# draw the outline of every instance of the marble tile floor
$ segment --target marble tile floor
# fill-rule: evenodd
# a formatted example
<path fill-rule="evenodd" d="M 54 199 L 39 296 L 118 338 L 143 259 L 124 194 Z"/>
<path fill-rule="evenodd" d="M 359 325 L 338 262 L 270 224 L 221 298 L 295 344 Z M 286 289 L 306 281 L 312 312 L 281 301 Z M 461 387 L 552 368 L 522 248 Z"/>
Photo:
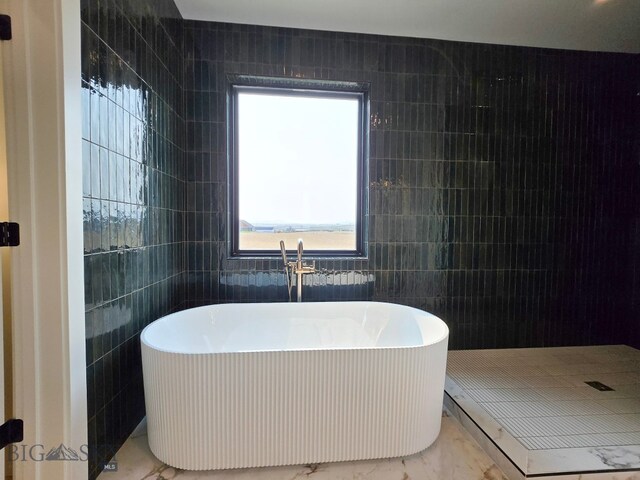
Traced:
<path fill-rule="evenodd" d="M 149 449 L 144 422 L 135 431 L 115 456 L 118 468 L 117 472 L 103 472 L 97 480 L 170 480 L 176 478 L 180 480 L 292 480 L 296 479 L 327 480 L 357 479 L 380 480 L 392 479 L 397 480 L 508 480 L 506 476 L 486 454 L 464 429 L 459 422 L 445 411 L 443 415 L 441 432 L 437 440 L 428 448 L 414 455 L 401 458 L 332 463 L 302 466 L 288 466 L 200 472 L 178 470 L 164 464 L 153 455 Z"/>
<path fill-rule="evenodd" d="M 596 478 L 600 480 L 640 478 L 640 351 L 623 345 L 605 346 L 458 351 L 449 352 L 447 369 L 445 405 L 512 480 L 535 477 L 558 478 L 565 480 Z M 589 382 L 599 382 L 595 389 Z"/>

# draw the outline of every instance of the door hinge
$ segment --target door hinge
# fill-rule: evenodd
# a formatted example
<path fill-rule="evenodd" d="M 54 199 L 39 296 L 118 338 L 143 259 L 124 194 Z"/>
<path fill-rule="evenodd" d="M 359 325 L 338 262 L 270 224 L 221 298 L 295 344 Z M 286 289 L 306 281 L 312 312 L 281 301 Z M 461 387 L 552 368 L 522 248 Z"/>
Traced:
<path fill-rule="evenodd" d="M 0 222 L 0 247 L 12 247 L 19 246 L 20 242 L 20 231 L 18 223 L 10 222 Z"/>
<path fill-rule="evenodd" d="M 11 16 L 2 14 L 4 15 L 0 15 L 0 40 L 12 40 L 12 33 Z"/>
<path fill-rule="evenodd" d="M 22 442 L 23 440 L 23 419 L 11 419 L 6 422 L 0 426 L 0 449 L 4 448 L 8 445 L 13 443 Z"/>

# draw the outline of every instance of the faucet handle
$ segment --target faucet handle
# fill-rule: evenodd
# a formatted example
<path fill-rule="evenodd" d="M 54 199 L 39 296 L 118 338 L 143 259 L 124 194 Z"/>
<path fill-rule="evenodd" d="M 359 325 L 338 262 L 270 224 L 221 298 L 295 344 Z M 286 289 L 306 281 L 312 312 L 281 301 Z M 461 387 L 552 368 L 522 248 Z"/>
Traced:
<path fill-rule="evenodd" d="M 311 261 L 313 262 L 310 264 L 302 264 L 302 267 L 300 271 L 304 274 L 314 273 L 316 272 L 315 261 Z"/>

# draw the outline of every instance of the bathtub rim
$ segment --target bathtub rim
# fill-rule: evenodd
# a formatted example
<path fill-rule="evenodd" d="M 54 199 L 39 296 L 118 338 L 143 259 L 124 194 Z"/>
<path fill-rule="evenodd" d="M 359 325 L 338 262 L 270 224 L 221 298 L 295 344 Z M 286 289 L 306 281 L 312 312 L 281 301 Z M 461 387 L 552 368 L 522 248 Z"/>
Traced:
<path fill-rule="evenodd" d="M 140 334 L 140 343 L 143 348 L 149 348 L 160 352 L 177 355 L 192 356 L 210 356 L 233 355 L 253 353 L 276 353 L 299 352 L 317 352 L 324 351 L 328 352 L 345 351 L 393 350 L 412 349 L 417 349 L 432 346 L 448 340 L 450 332 L 448 325 L 439 317 L 431 313 L 424 310 L 406 305 L 389 302 L 359 300 L 356 301 L 303 302 L 307 305 L 320 304 L 330 304 L 365 303 L 379 305 L 390 305 L 396 307 L 400 307 L 416 311 L 427 315 L 440 322 L 443 329 L 443 334 L 432 340 L 417 345 L 365 347 L 343 347 L 339 348 L 333 347 L 311 348 L 274 349 L 268 350 L 263 349 L 255 350 L 244 350 L 224 352 L 189 352 L 160 348 L 148 342 L 145 337 L 145 332 L 152 327 L 155 323 L 168 318 L 179 313 L 190 310 L 196 310 L 209 308 L 221 305 L 243 305 L 252 306 L 270 304 L 289 304 L 289 302 L 248 302 L 244 303 L 238 302 L 222 303 L 198 306 L 165 315 L 155 320 L 145 327 Z"/>

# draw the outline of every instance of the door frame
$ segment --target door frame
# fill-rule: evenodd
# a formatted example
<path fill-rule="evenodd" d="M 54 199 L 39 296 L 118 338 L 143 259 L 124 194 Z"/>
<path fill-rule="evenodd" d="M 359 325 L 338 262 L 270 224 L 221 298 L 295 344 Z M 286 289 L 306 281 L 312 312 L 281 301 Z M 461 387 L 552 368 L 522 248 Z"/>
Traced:
<path fill-rule="evenodd" d="M 21 245 L 12 250 L 13 416 L 24 420 L 24 446 L 43 445 L 37 452 L 45 452 L 61 443 L 77 451 L 87 442 L 86 367 L 85 343 L 82 190 L 80 0 L 0 0 L 0 9 L 12 17 L 13 40 L 1 43 L 3 61 L 10 219 L 21 225 Z M 18 480 L 78 479 L 87 478 L 87 463 L 78 461 L 36 461 L 22 458 L 13 464 L 14 478 Z"/>

